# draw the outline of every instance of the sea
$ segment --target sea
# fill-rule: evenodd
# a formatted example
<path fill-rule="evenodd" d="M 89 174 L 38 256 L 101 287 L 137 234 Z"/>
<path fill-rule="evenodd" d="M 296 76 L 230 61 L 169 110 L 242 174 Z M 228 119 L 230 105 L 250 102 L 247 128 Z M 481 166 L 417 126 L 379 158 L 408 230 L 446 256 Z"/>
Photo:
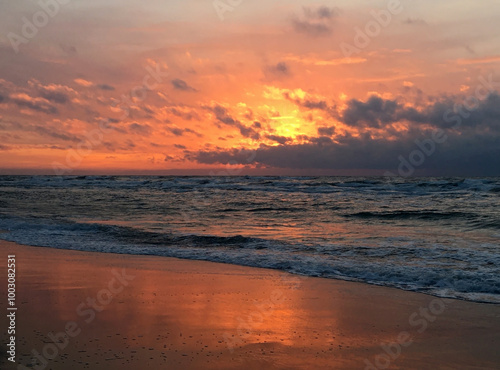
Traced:
<path fill-rule="evenodd" d="M 0 231 L 0 239 L 33 246 L 111 253 L 158 256 L 210 261 L 280 270 L 300 275 L 360 282 L 391 287 L 443 297 L 500 304 L 500 178 L 403 178 L 381 177 L 209 177 L 133 176 L 0 176 Z"/>

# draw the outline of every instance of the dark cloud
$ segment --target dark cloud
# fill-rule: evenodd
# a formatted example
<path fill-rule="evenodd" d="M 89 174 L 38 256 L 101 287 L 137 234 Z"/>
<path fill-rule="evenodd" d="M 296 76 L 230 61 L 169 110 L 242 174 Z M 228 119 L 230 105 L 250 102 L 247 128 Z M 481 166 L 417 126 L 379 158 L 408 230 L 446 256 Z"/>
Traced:
<path fill-rule="evenodd" d="M 326 101 L 318 101 L 306 100 L 308 99 L 301 101 L 300 100 L 299 105 L 303 107 L 311 110 L 316 109 L 321 110 L 328 111 L 330 107 L 328 105 Z"/>
<path fill-rule="evenodd" d="M 335 127 L 333 126 L 329 126 L 331 127 L 321 127 L 317 130 L 319 135 L 322 136 L 333 136 L 335 132 Z"/>
<path fill-rule="evenodd" d="M 128 127 L 130 132 L 133 133 L 140 135 L 147 136 L 151 135 L 152 131 L 152 127 L 147 124 L 142 124 L 135 122 L 136 123 L 131 123 Z"/>
<path fill-rule="evenodd" d="M 172 113 L 172 114 L 185 120 L 189 121 L 194 119 L 196 120 L 200 120 L 200 118 L 196 111 L 192 110 L 188 111 L 182 110 L 179 108 L 173 107 L 168 110 Z"/>
<path fill-rule="evenodd" d="M 180 149 L 184 149 L 182 150 L 187 149 L 184 145 L 176 144 L 175 143 L 174 147 Z"/>
<path fill-rule="evenodd" d="M 39 95 L 49 101 L 60 104 L 66 104 L 69 100 L 70 99 L 69 95 L 66 90 L 61 89 L 57 90 L 58 89 L 49 89 L 45 87 L 41 86 L 40 86 L 38 92 L 39 90 Z"/>
<path fill-rule="evenodd" d="M 27 90 L 19 89 L 0 80 L 0 87 L 3 91 L 0 95 L 0 103 L 10 102 L 21 108 L 27 108 L 42 113 L 54 115 L 59 113 L 59 110 L 51 103 L 65 104 L 70 100 L 69 93 L 73 90 L 65 86 L 55 85 L 44 86 L 33 80 L 27 82 L 33 91 L 29 93 L 37 96 L 35 97 L 31 96 L 25 92 Z"/>
<path fill-rule="evenodd" d="M 433 112 L 434 121 L 430 123 L 444 128 L 457 126 L 457 123 L 463 129 L 470 129 L 476 131 L 485 131 L 500 133 L 500 95 L 496 93 L 489 95 L 484 101 L 478 101 L 477 109 L 472 109 L 470 110 L 466 108 L 467 104 L 460 105 L 458 106 L 449 102 L 447 107 L 445 106 L 441 107 L 437 112 Z M 451 111 L 455 112 L 452 114 L 448 114 L 449 120 L 439 120 L 438 118 L 440 113 L 443 113 L 443 116 Z M 469 105 L 469 107 L 474 107 L 474 105 Z M 447 108 L 444 112 L 442 111 Z"/>
<path fill-rule="evenodd" d="M 217 105 L 213 107 L 208 107 L 208 109 L 212 111 L 214 113 L 217 120 L 218 121 L 227 125 L 236 126 L 241 123 L 230 116 L 227 109 L 219 105 Z"/>
<path fill-rule="evenodd" d="M 179 128 L 174 127 L 170 127 L 166 129 L 176 136 L 183 136 L 184 132 L 184 130 Z"/>
<path fill-rule="evenodd" d="M 313 23 L 306 21 L 293 20 L 293 25 L 296 32 L 307 34 L 313 36 L 321 36 L 326 35 L 331 33 L 332 31 L 330 27 L 322 23 Z"/>
<path fill-rule="evenodd" d="M 284 144 L 292 140 L 290 139 L 292 138 L 288 138 L 283 136 L 271 135 L 267 135 L 266 138 L 270 140 L 274 141 L 280 144 Z"/>
<path fill-rule="evenodd" d="M 183 80 L 179 79 L 175 79 L 171 81 L 172 84 L 175 89 L 183 91 L 197 91 L 197 90 L 187 84 L 188 83 Z"/>
<path fill-rule="evenodd" d="M 334 20 L 339 14 L 338 8 L 329 8 L 325 6 L 321 6 L 316 8 L 308 7 L 303 7 L 303 13 L 302 17 L 292 19 L 292 26 L 296 32 L 315 37 L 324 36 L 332 33 L 332 28 Z"/>
<path fill-rule="evenodd" d="M 54 91 L 44 91 L 40 93 L 40 96 L 52 102 L 60 104 L 64 104 L 68 102 L 69 101 L 69 97 L 66 93 L 62 92 Z"/>
<path fill-rule="evenodd" d="M 55 150 L 68 150 L 68 147 L 64 147 L 55 145 L 49 145 L 51 146 L 46 146 L 47 148 Z"/>
<path fill-rule="evenodd" d="M 354 99 L 347 102 L 347 108 L 339 114 L 339 120 L 347 125 L 355 127 L 361 127 L 382 128 L 397 122 L 406 121 L 417 126 L 424 123 L 439 128 L 447 129 L 457 126 L 458 121 L 462 130 L 481 126 L 486 129 L 495 131 L 499 129 L 500 117 L 500 97 L 496 92 L 481 101 L 475 98 L 468 103 L 473 109 L 467 109 L 465 105 L 460 103 L 465 98 L 456 96 L 438 98 L 431 104 L 420 110 L 411 107 L 407 107 L 395 100 L 386 100 L 376 96 L 372 96 L 365 102 Z"/>
<path fill-rule="evenodd" d="M 249 110 L 245 113 L 244 117 L 248 120 L 249 120 L 249 121 L 254 119 L 254 115 L 252 110 L 251 109 L 247 109 Z"/>
<path fill-rule="evenodd" d="M 28 83 L 31 88 L 36 91 L 37 95 L 53 103 L 60 104 L 67 104 L 71 99 L 71 95 L 75 95 L 77 93 L 69 87 L 62 85 L 51 84 L 47 85 L 43 85 L 36 80 L 30 80 Z"/>
<path fill-rule="evenodd" d="M 210 164 L 253 164 L 258 162 L 254 160 L 256 151 L 247 149 L 235 149 L 222 150 L 214 151 L 207 151 L 191 152 L 186 155 L 186 159 L 193 160 L 199 163 Z"/>
<path fill-rule="evenodd" d="M 32 110 L 37 111 L 42 113 L 54 115 L 59 113 L 58 109 L 54 106 L 47 100 L 42 98 L 33 98 L 25 94 L 15 94 L 17 95 L 10 96 L 9 100 L 21 108 L 28 108 Z"/>
<path fill-rule="evenodd" d="M 98 84 L 97 87 L 98 88 L 102 90 L 109 91 L 113 91 L 116 89 L 112 86 L 107 84 Z"/>
<path fill-rule="evenodd" d="M 187 128 L 184 131 L 188 133 L 194 134 L 196 136 L 201 138 L 202 136 L 203 138 L 203 135 L 191 129 Z"/>
<path fill-rule="evenodd" d="M 125 143 L 125 147 L 123 147 L 121 148 L 126 150 L 128 149 L 132 149 L 136 147 L 136 145 L 132 140 L 128 139 Z"/>
<path fill-rule="evenodd" d="M 227 109 L 219 105 L 212 107 L 205 107 L 214 113 L 217 121 L 226 125 L 231 126 L 238 128 L 242 136 L 256 140 L 260 140 L 260 134 L 254 129 L 260 127 L 255 126 L 255 123 L 250 127 L 244 125 L 238 120 L 234 118 L 229 114 Z"/>
<path fill-rule="evenodd" d="M 313 110 L 317 109 L 325 112 L 334 118 L 338 118 L 338 114 L 336 105 L 330 105 L 324 100 L 315 100 L 310 98 L 306 96 L 305 98 L 301 99 L 296 97 L 292 97 L 287 91 L 283 95 L 286 99 L 294 103 L 298 106 L 307 110 Z"/>
<path fill-rule="evenodd" d="M 347 103 L 347 107 L 343 112 L 341 116 L 341 121 L 351 126 L 366 126 L 379 128 L 389 123 L 393 123 L 398 120 L 397 113 L 402 107 L 395 101 L 385 100 L 377 96 L 372 96 L 365 102 L 355 99 L 351 100 Z"/>
<path fill-rule="evenodd" d="M 60 132 L 52 128 L 42 126 L 38 125 L 34 125 L 32 126 L 27 126 L 22 129 L 25 131 L 32 131 L 44 136 L 47 136 L 52 138 L 59 139 L 65 141 L 76 142 L 80 142 L 81 140 L 79 137 L 72 135 Z"/>
<path fill-rule="evenodd" d="M 241 135 L 245 137 L 250 138 L 254 140 L 258 140 L 260 139 L 260 135 L 254 128 L 245 126 L 244 125 L 240 125 L 239 128 Z"/>
<path fill-rule="evenodd" d="M 330 8 L 326 6 L 321 6 L 317 8 L 305 7 L 303 8 L 304 14 L 308 19 L 327 19 L 329 20 L 334 18 L 338 16 L 339 14 L 339 9 L 337 8 Z"/>
<path fill-rule="evenodd" d="M 278 77 L 278 78 L 291 76 L 291 71 L 289 65 L 285 62 L 280 62 L 275 65 L 267 66 L 266 66 L 264 70 L 266 76 L 271 77 Z"/>
<path fill-rule="evenodd" d="M 187 158 L 203 164 L 248 164 L 269 166 L 277 168 L 312 169 L 352 169 L 371 170 L 390 171 L 397 173 L 400 155 L 407 159 L 413 150 L 418 149 L 413 139 L 398 141 L 377 140 L 364 138 L 346 138 L 338 143 L 332 142 L 330 138 L 323 137 L 306 144 L 270 146 L 262 146 L 255 151 L 255 156 L 250 162 L 247 155 L 242 155 L 240 151 L 234 150 L 202 151 L 189 154 Z M 464 138 L 457 135 L 449 138 L 448 144 L 427 158 L 421 166 L 414 166 L 418 170 L 438 174 L 458 174 L 477 173 L 485 175 L 500 175 L 500 148 L 498 138 L 494 140 L 487 136 L 477 136 L 473 138 Z"/>
<path fill-rule="evenodd" d="M 195 135 L 199 137 L 202 137 L 203 135 L 191 129 L 187 128 L 183 129 L 175 127 L 167 127 L 168 132 L 169 131 L 176 136 L 182 136 L 186 133 L 190 133 Z"/>
<path fill-rule="evenodd" d="M 304 137 L 305 144 L 291 144 L 282 140 L 279 146 L 270 146 L 262 145 L 254 152 L 255 156 L 248 160 L 249 151 L 216 149 L 188 153 L 185 158 L 204 164 L 237 164 L 263 166 L 279 168 L 341 170 L 346 169 L 369 170 L 379 170 L 382 175 L 386 170 L 402 175 L 419 173 L 437 175 L 461 175 L 496 176 L 500 175 L 500 96 L 494 92 L 471 109 L 466 109 L 460 102 L 460 96 L 438 98 L 431 104 L 419 110 L 407 107 L 396 100 L 387 100 L 377 97 L 371 97 L 366 101 L 352 100 L 348 102 L 346 110 L 338 114 L 343 123 L 359 128 L 359 133 L 354 136 L 347 134 L 334 136 L 335 127 L 318 127 L 318 137 Z M 370 132 L 374 128 L 386 128 L 392 137 L 388 139 L 373 136 Z M 405 120 L 410 126 L 408 131 L 391 130 L 389 124 Z"/>
<path fill-rule="evenodd" d="M 144 106 L 140 108 L 142 109 L 142 110 L 150 115 L 154 114 L 154 111 L 148 107 Z"/>

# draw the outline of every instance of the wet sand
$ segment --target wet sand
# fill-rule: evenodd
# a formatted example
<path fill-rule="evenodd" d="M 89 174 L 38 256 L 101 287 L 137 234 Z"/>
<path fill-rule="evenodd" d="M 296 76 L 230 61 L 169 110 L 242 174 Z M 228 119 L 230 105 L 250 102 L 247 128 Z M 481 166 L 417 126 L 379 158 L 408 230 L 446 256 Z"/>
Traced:
<path fill-rule="evenodd" d="M 7 254 L 15 254 L 17 267 L 16 360 L 30 369 L 345 369 L 493 369 L 500 367 L 500 306 L 445 299 L 383 287 L 318 278 L 301 278 L 277 271 L 171 258 L 93 253 L 30 247 L 0 241 L 1 275 L 6 280 Z M 2 314 L 2 353 L 6 351 L 8 321 Z M 3 308 L 6 304 L 6 282 L 0 284 Z M 18 368 L 4 360 L 1 369 Z"/>

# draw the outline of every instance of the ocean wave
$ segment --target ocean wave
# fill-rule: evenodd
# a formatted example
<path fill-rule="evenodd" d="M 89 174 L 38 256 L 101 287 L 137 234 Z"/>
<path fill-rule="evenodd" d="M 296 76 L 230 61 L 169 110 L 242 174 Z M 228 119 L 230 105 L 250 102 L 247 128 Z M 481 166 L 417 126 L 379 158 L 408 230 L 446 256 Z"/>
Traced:
<path fill-rule="evenodd" d="M 297 178 L 275 177 L 183 177 L 161 176 L 0 176 L 0 188 L 16 186 L 22 188 L 72 188 L 146 189 L 183 192 L 190 191 L 197 191 L 201 189 L 211 189 L 230 190 L 250 192 L 274 192 L 307 193 L 362 192 L 370 191 L 385 192 L 398 192 L 418 195 L 436 192 L 454 192 L 461 191 L 498 193 L 500 188 L 500 180 L 496 178 L 472 179 L 446 178 L 413 178 L 407 179 L 395 177 L 361 178 L 329 177 L 316 178 L 312 177 Z"/>
<path fill-rule="evenodd" d="M 346 214 L 345 217 L 366 218 L 391 219 L 413 219 L 430 220 L 453 219 L 473 219 L 479 217 L 478 214 L 461 212 L 447 212 L 428 210 L 408 211 L 410 210 L 397 210 L 393 211 L 366 211 L 350 214 Z"/>
<path fill-rule="evenodd" d="M 311 276 L 356 281 L 386 286 L 447 297 L 494 303 L 500 303 L 500 279 L 498 245 L 488 244 L 475 245 L 473 249 L 456 246 L 424 243 L 420 240 L 408 238 L 401 239 L 393 238 L 380 241 L 377 246 L 357 246 L 342 244 L 316 244 L 310 245 L 236 235 L 225 236 L 152 232 L 130 227 L 93 223 L 64 222 L 39 218 L 4 217 L 0 218 L 0 229 L 8 230 L 0 238 L 28 245 L 96 252 L 161 256 L 203 260 L 283 270 L 292 273 Z"/>

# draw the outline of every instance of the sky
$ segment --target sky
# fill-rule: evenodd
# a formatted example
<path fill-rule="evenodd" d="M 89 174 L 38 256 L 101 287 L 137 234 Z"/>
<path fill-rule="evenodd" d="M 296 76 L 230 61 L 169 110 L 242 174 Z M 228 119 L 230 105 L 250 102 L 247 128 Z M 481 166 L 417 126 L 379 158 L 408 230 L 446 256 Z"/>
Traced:
<path fill-rule="evenodd" d="M 433 176 L 500 176 L 500 2 L 496 0 L 341 0 L 337 1 L 265 0 L 120 0 L 19 0 L 0 2 L 0 173 L 43 173 L 65 175 L 88 173 L 134 173 L 224 175 L 251 174 Z"/>

